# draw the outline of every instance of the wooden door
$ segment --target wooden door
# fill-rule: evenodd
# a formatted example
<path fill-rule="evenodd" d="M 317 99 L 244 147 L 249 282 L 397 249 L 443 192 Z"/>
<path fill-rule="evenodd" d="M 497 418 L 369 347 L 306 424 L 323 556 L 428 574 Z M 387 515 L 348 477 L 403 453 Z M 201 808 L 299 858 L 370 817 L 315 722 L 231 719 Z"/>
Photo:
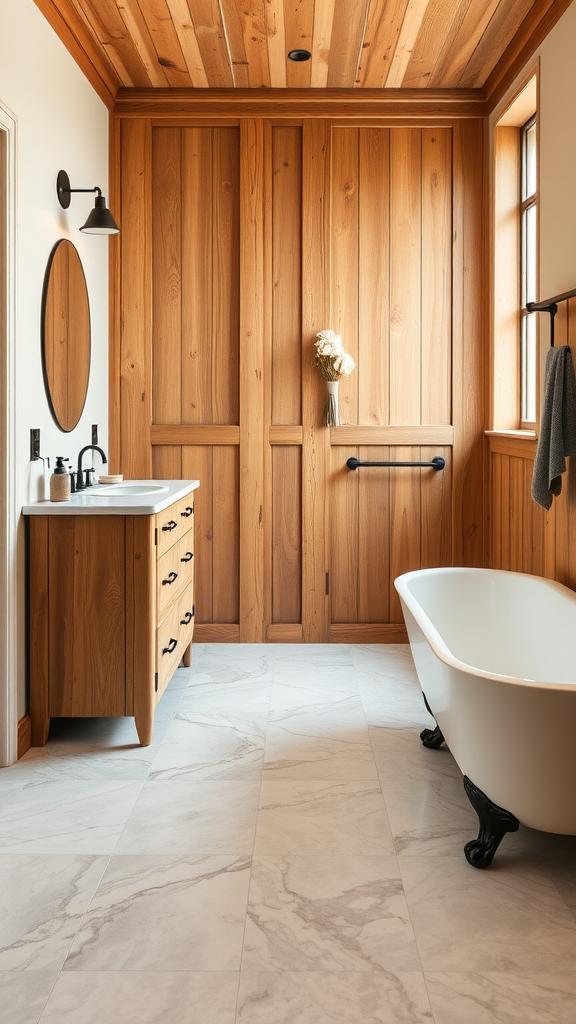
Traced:
<path fill-rule="evenodd" d="M 111 422 L 112 454 L 126 476 L 200 478 L 196 501 L 196 639 L 253 641 L 397 640 L 406 638 L 392 579 L 405 570 L 433 564 L 483 563 L 482 416 L 482 135 L 480 121 L 422 127 L 337 125 L 324 118 L 273 122 L 249 117 L 212 124 L 125 118 L 117 131 L 122 222 L 117 341 L 112 350 L 112 398 L 117 393 L 118 417 Z M 340 385 L 341 427 L 323 426 L 325 386 L 313 364 L 315 334 L 328 326 L 339 332 L 358 366 Z M 419 461 L 442 455 L 446 469 L 347 469 L 350 454 L 366 461 Z"/>

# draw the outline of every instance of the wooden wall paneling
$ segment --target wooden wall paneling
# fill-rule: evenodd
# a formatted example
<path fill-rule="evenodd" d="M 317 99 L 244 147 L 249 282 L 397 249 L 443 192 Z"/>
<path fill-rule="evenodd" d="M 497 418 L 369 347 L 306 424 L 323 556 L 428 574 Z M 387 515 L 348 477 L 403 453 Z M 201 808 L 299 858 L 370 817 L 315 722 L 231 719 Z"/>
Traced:
<path fill-rule="evenodd" d="M 213 623 L 235 623 L 239 621 L 239 533 L 240 529 L 239 516 L 239 450 L 237 446 L 217 446 L 212 449 L 212 523 L 213 545 L 212 619 Z M 195 495 L 200 493 L 200 487 Z"/>
<path fill-rule="evenodd" d="M 523 534 L 525 527 L 524 517 L 525 505 L 525 497 L 523 491 L 524 476 L 523 471 L 524 460 L 512 459 L 508 460 L 510 464 L 510 518 L 509 525 L 510 547 L 510 567 L 512 571 L 524 571 L 523 560 Z"/>
<path fill-rule="evenodd" d="M 154 479 L 183 479 L 182 468 L 182 449 L 181 445 L 154 445 L 152 451 L 152 470 Z"/>
<path fill-rule="evenodd" d="M 501 532 L 501 568 L 509 571 L 511 567 L 510 546 L 510 465 L 511 459 L 507 456 L 502 456 L 501 495 L 501 507 L 502 511 Z"/>
<path fill-rule="evenodd" d="M 153 424 L 151 428 L 151 439 L 153 445 L 199 445 L 227 445 L 239 443 L 239 425 L 177 425 Z"/>
<path fill-rule="evenodd" d="M 390 140 L 390 424 L 419 424 L 421 415 L 420 383 L 421 377 L 421 312 L 420 308 L 421 274 L 421 130 L 399 128 L 391 131 Z"/>
<path fill-rule="evenodd" d="M 452 293 L 452 133 L 450 129 L 426 128 L 422 130 L 422 294 L 421 298 L 422 378 L 421 423 L 447 423 L 451 421 L 451 362 L 452 328 L 451 317 Z"/>
<path fill-rule="evenodd" d="M 419 468 L 391 468 L 390 486 L 391 552 L 390 558 L 391 568 L 389 581 L 390 593 L 390 622 L 404 622 L 399 599 L 394 586 L 394 579 L 400 574 L 420 567 L 421 549 L 420 527 L 421 521 L 421 474 L 426 471 Z M 390 461 L 420 461 L 420 449 L 416 447 L 397 448 L 391 447 L 390 452 Z"/>
<path fill-rule="evenodd" d="M 213 226 L 213 175 L 212 142 L 213 130 L 210 126 L 202 128 L 186 128 L 182 130 L 182 237 L 184 241 L 182 255 L 182 312 L 180 349 L 172 360 L 173 371 L 181 379 L 182 409 L 175 422 L 208 424 L 213 422 L 213 363 L 212 304 L 213 280 L 212 268 Z"/>
<path fill-rule="evenodd" d="M 362 128 L 359 134 L 359 259 L 358 290 L 359 294 L 358 363 L 354 372 L 358 390 L 358 422 L 369 426 L 389 424 L 389 150 L 390 130 L 385 128 Z"/>
<path fill-rule="evenodd" d="M 108 380 L 108 455 L 110 473 L 119 473 L 121 441 L 121 418 L 122 414 L 120 396 L 121 364 L 121 317 L 122 313 L 121 280 L 122 233 L 110 237 L 108 246 L 109 262 L 108 286 L 109 290 L 109 357 Z M 109 208 L 121 215 L 121 166 L 122 160 L 121 137 L 121 123 L 119 119 L 111 116 L 109 128 Z"/>
<path fill-rule="evenodd" d="M 120 469 L 126 478 L 147 479 L 151 474 L 150 424 L 151 420 L 151 323 L 152 167 L 152 136 L 150 122 L 146 119 L 124 119 L 121 131 L 122 158 L 121 195 L 122 250 L 121 271 L 122 305 L 121 372 L 121 406 Z"/>
<path fill-rule="evenodd" d="M 445 468 L 441 471 L 421 469 L 421 567 L 448 566 L 452 564 L 452 453 L 450 448 L 420 447 L 420 457 L 422 461 L 430 461 L 437 456 L 445 458 Z"/>
<path fill-rule="evenodd" d="M 391 469 L 383 468 L 350 471 L 350 476 L 358 475 L 358 622 L 363 623 L 388 623 L 390 619 L 390 477 Z M 362 461 L 386 461 L 390 460 L 389 447 L 360 447 L 358 458 Z"/>
<path fill-rule="evenodd" d="M 239 301 L 240 279 L 239 237 L 240 223 L 240 133 L 237 127 L 220 127 L 213 128 L 213 184 L 211 205 L 213 209 L 212 240 L 212 372 L 213 387 L 211 419 L 200 421 L 218 424 L 239 424 Z M 209 337 L 202 340 L 205 346 L 209 346 Z"/>
<path fill-rule="evenodd" d="M 264 446 L 265 438 L 263 377 L 264 371 L 264 236 L 262 218 L 264 163 L 264 127 L 262 121 L 249 118 L 242 122 L 240 132 L 240 268 L 240 391 L 242 398 L 240 417 L 240 635 L 242 642 L 261 642 L 265 639 L 264 622 Z"/>
<path fill-rule="evenodd" d="M 407 444 L 452 445 L 454 437 L 454 429 L 451 424 L 444 425 L 394 425 L 375 427 L 360 425 L 348 425 L 330 428 L 330 436 L 331 444 L 354 445 L 403 445 Z"/>
<path fill-rule="evenodd" d="M 520 478 L 519 485 L 522 497 L 522 532 L 520 540 L 521 546 L 521 571 L 530 573 L 534 571 L 533 566 L 535 553 L 542 539 L 535 529 L 536 524 L 532 512 L 532 507 L 535 503 L 531 500 L 531 481 L 533 465 L 530 460 L 520 460 L 518 472 Z"/>
<path fill-rule="evenodd" d="M 483 226 L 484 180 L 484 125 L 481 120 L 472 120 L 456 123 L 453 130 L 453 286 L 452 335 L 453 341 L 452 404 L 455 429 L 453 453 L 453 564 L 479 566 L 486 565 L 484 491 L 484 466 L 485 444 L 483 433 L 486 420 L 485 365 L 486 308 L 484 283 L 486 278 Z"/>
<path fill-rule="evenodd" d="M 262 613 L 263 617 L 263 636 L 267 640 L 267 631 L 273 620 L 273 490 L 273 451 L 268 439 L 272 420 L 273 315 L 273 176 L 273 125 L 267 118 L 263 125 L 263 185 L 262 192 L 263 208 L 262 212 L 263 226 L 263 373 L 262 381 L 263 403 L 263 525 L 263 564 L 264 580 Z"/>
<path fill-rule="evenodd" d="M 346 460 L 352 456 L 358 457 L 358 448 L 348 448 L 332 447 L 329 497 L 331 519 L 330 526 L 331 550 L 330 555 L 330 593 L 331 623 L 354 623 L 358 621 L 358 590 L 359 556 L 358 546 L 359 526 L 358 494 L 359 488 L 359 471 L 350 471 L 346 465 Z"/>
<path fill-rule="evenodd" d="M 182 385 L 183 375 L 181 370 L 182 324 L 182 131 L 178 127 L 152 130 L 152 305 L 152 419 L 158 423 L 180 423 L 182 419 Z"/>
<path fill-rule="evenodd" d="M 272 540 L 273 546 L 272 569 L 272 623 L 301 623 L 302 613 L 302 528 L 301 519 L 302 497 L 301 448 L 297 446 L 274 446 L 272 450 Z"/>
<path fill-rule="evenodd" d="M 272 394 L 271 423 L 276 424 L 301 424 L 302 297 L 302 218 L 301 207 L 302 185 L 302 127 L 273 126 L 272 131 L 272 239 Z"/>
<path fill-rule="evenodd" d="M 504 456 L 498 453 L 490 453 L 490 468 L 491 472 L 490 489 L 490 566 L 497 569 L 502 569 L 502 539 L 501 535 L 502 525 L 501 505 L 502 501 L 502 463 Z"/>
<path fill-rule="evenodd" d="M 214 555 L 213 532 L 213 450 L 211 446 L 187 446 L 182 448 L 182 479 L 200 479 L 200 486 L 194 495 L 195 544 L 194 551 L 195 573 L 195 601 L 196 605 L 195 624 L 213 623 L 213 569 Z"/>
<path fill-rule="evenodd" d="M 358 364 L 358 246 L 359 130 L 355 128 L 341 128 L 332 130 L 331 161 L 331 261 L 330 265 L 331 285 L 331 322 L 326 325 L 342 336 L 344 349 Z M 341 378 L 339 386 L 339 402 L 342 421 L 348 423 L 358 423 L 358 377 L 354 372 L 349 378 Z"/>
<path fill-rule="evenodd" d="M 330 208 L 330 124 L 326 121 L 306 118 L 303 123 L 303 165 L 306 169 L 302 190 L 302 413 L 303 435 L 302 455 L 303 491 L 302 517 L 303 585 L 302 607 L 304 642 L 326 642 L 329 634 L 329 600 L 325 592 L 325 574 L 328 570 L 329 534 L 329 520 L 326 485 L 330 462 L 330 443 L 329 430 L 321 425 L 321 411 L 326 392 L 324 383 L 313 364 L 313 342 L 318 331 L 328 326 L 329 308 Z"/>

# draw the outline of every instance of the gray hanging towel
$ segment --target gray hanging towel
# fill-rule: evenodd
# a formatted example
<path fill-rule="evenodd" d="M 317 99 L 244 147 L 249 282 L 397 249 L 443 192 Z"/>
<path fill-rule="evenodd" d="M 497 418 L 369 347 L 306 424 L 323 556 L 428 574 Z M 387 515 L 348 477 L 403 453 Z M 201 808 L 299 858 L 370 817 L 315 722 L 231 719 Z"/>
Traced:
<path fill-rule="evenodd" d="M 561 474 L 566 470 L 566 457 L 576 454 L 576 385 L 571 351 L 569 346 L 550 348 L 547 355 L 546 364 L 544 397 L 537 451 L 535 458 L 531 492 L 533 500 L 547 510 L 551 507 L 553 495 L 558 496 L 562 488 Z"/>

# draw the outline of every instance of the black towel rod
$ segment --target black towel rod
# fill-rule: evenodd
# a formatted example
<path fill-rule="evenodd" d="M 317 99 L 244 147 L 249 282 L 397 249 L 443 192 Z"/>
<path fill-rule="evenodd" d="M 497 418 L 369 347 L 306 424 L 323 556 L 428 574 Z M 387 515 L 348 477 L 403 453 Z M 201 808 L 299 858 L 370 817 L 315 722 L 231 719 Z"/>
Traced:
<path fill-rule="evenodd" d="M 390 461 L 382 462 L 361 461 L 354 457 L 350 457 L 347 461 L 346 464 L 350 470 L 355 470 L 360 467 L 429 467 L 438 471 L 444 469 L 445 465 L 445 460 L 441 457 L 434 457 L 431 461 L 425 462 L 405 462 L 401 461 L 397 462 Z"/>
<path fill-rule="evenodd" d="M 554 347 L 554 319 L 558 309 L 557 303 L 568 300 L 576 296 L 576 288 L 559 294 L 549 299 L 538 302 L 530 302 L 526 304 L 526 309 L 528 313 L 542 311 L 550 313 L 551 318 L 550 323 L 550 347 Z"/>

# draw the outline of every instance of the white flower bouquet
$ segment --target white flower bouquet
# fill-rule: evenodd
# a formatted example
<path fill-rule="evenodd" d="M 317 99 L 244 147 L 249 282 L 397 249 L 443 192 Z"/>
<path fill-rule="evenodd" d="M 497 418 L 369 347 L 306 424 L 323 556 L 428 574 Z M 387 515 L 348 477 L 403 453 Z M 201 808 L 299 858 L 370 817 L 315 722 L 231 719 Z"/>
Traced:
<path fill-rule="evenodd" d="M 353 359 L 344 350 L 341 336 L 335 334 L 333 330 L 329 329 L 320 331 L 314 344 L 316 349 L 315 362 L 327 384 L 328 396 L 325 412 L 325 425 L 330 426 L 340 425 L 340 419 L 338 403 L 338 384 L 341 377 L 350 375 L 355 366 Z"/>

